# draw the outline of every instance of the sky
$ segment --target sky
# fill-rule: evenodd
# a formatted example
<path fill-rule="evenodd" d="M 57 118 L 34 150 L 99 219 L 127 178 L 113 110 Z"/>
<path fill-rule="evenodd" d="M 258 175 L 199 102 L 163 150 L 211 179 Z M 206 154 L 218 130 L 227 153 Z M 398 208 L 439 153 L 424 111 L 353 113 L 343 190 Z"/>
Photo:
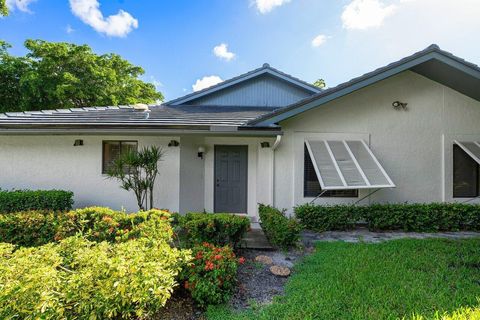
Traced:
<path fill-rule="evenodd" d="M 331 87 L 423 49 L 433 43 L 475 64 L 480 64 L 480 0 L 189 0 L 7 0 L 11 15 L 0 19 L 0 38 L 13 45 L 11 54 L 22 55 L 26 53 L 23 44 L 26 39 L 37 39 L 87 44 L 98 54 L 114 52 L 147 71 L 142 79 L 155 84 L 168 100 L 175 98 L 260 67 L 264 63 L 311 83 L 320 78 L 325 79 L 327 86 Z"/>

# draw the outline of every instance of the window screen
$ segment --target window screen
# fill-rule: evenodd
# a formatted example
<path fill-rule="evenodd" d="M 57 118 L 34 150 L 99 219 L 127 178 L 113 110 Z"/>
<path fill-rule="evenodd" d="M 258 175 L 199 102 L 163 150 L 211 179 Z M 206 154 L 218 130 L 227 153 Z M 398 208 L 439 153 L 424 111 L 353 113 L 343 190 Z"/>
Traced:
<path fill-rule="evenodd" d="M 480 173 L 479 164 L 458 145 L 454 143 L 453 150 L 453 197 L 458 198 L 472 198 L 480 195 Z"/>
<path fill-rule="evenodd" d="M 114 161 L 122 154 L 131 150 L 137 150 L 138 146 L 138 141 L 103 141 L 103 153 L 102 174 L 106 174 L 113 164 Z"/>
<path fill-rule="evenodd" d="M 304 197 L 315 197 L 319 195 L 322 191 L 309 153 L 305 144 L 304 147 Z M 348 190 L 330 190 L 325 192 L 321 197 L 358 197 L 358 189 L 352 189 Z"/>

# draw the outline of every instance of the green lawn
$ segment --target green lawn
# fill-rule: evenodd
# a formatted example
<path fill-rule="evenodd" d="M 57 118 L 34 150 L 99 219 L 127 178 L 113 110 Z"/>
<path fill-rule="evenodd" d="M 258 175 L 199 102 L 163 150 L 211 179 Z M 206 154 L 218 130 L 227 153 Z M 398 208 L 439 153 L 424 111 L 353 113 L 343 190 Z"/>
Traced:
<path fill-rule="evenodd" d="M 429 319 L 434 317 L 435 312 L 452 312 L 464 306 L 477 306 L 480 295 L 480 239 L 453 241 L 438 239 L 428 240 L 401 240 L 386 242 L 379 244 L 354 244 L 339 242 L 317 244 L 316 251 L 295 268 L 295 273 L 287 284 L 285 296 L 277 298 L 273 304 L 239 313 L 232 313 L 225 307 L 210 308 L 207 312 L 208 319 L 368 319 L 386 319 L 411 318 L 413 313 Z"/>

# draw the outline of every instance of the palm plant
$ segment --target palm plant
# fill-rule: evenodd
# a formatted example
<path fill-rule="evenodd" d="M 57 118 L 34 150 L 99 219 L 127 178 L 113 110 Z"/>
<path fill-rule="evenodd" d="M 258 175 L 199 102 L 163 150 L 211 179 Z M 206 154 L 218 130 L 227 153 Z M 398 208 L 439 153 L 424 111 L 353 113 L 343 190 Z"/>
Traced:
<path fill-rule="evenodd" d="M 158 164 L 162 159 L 164 155 L 164 151 L 157 146 L 143 147 L 140 151 L 130 149 L 123 153 L 116 159 L 113 162 L 107 172 L 108 177 L 118 180 L 122 189 L 134 192 L 140 210 L 147 210 L 153 208 L 154 198 L 154 189 L 155 181 L 159 173 Z"/>

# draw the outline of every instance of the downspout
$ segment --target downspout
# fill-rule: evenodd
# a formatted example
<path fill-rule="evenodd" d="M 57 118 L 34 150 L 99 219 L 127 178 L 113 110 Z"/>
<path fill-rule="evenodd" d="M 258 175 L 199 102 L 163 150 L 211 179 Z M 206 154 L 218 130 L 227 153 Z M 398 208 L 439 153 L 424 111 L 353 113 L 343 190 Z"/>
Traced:
<path fill-rule="evenodd" d="M 271 176 L 271 192 L 272 206 L 275 206 L 275 151 L 281 142 L 282 138 L 282 135 L 278 135 L 277 134 L 276 139 L 272 147 L 272 153 Z"/>

